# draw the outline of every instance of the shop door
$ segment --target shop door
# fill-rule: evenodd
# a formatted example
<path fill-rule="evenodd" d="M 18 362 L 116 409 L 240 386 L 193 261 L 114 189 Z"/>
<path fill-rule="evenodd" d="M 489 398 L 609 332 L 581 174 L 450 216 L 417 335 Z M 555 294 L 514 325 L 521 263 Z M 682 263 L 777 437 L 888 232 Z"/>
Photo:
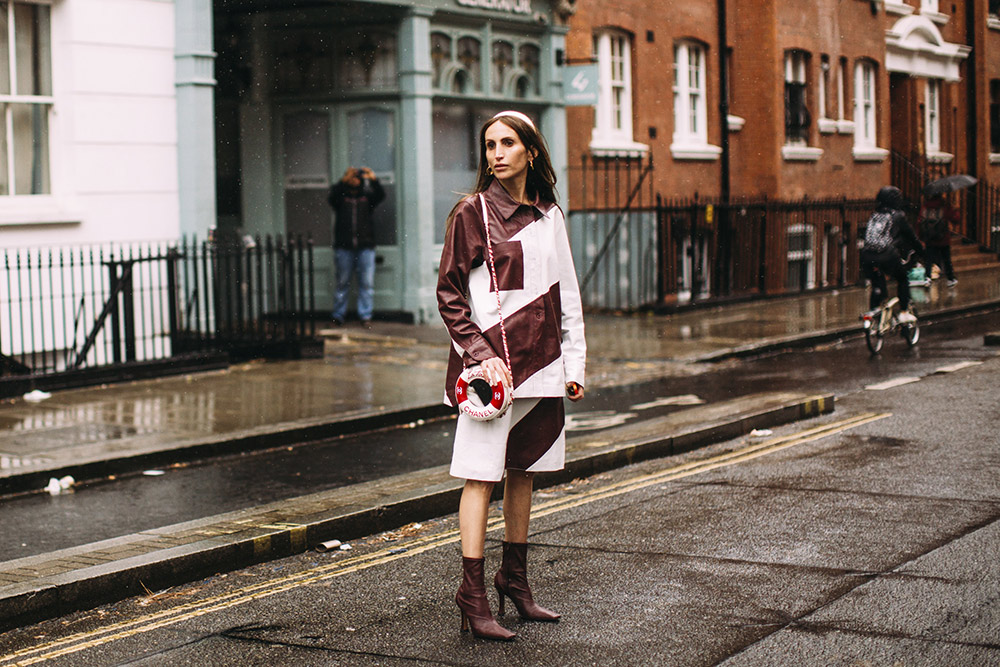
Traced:
<path fill-rule="evenodd" d="M 314 245 L 314 279 L 317 311 L 326 312 L 332 309 L 335 274 L 332 247 L 334 216 L 327 202 L 327 194 L 332 184 L 340 179 L 349 166 L 368 166 L 376 173 L 386 192 L 386 199 L 375 210 L 377 250 L 375 288 L 375 312 L 399 311 L 402 306 L 401 272 L 396 223 L 396 127 L 394 110 L 384 105 L 375 104 L 288 110 L 281 114 L 281 135 L 284 229 L 288 236 L 303 235 L 312 238 Z"/>

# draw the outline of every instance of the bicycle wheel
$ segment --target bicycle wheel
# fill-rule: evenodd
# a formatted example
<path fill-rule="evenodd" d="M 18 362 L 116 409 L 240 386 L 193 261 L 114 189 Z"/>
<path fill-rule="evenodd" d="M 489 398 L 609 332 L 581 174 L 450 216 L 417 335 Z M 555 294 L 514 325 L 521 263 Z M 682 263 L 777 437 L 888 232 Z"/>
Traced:
<path fill-rule="evenodd" d="M 873 355 L 878 354 L 882 348 L 883 344 L 883 337 L 877 326 L 873 326 L 865 329 L 865 337 L 868 348 Z"/>
<path fill-rule="evenodd" d="M 901 332 L 909 347 L 916 345 L 919 339 L 920 332 L 918 323 L 914 322 L 914 323 L 901 326 Z"/>

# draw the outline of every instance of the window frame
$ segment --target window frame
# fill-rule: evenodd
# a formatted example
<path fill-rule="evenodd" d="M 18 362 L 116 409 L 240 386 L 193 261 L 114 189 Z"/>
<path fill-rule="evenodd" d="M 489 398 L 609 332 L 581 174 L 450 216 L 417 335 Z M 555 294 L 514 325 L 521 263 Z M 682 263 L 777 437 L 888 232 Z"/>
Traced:
<path fill-rule="evenodd" d="M 9 88 L 7 92 L 0 91 L 0 120 L 3 124 L 3 135 L 0 139 L 0 144 L 3 148 L 1 169 L 5 172 L 3 186 L 7 191 L 0 191 L 0 200 L 10 200 L 14 198 L 28 198 L 51 197 L 53 193 L 52 140 L 52 113 L 55 102 L 52 66 L 53 49 L 52 30 L 52 3 L 48 0 L 7 0 L 7 59 L 8 71 L 6 75 Z M 17 6 L 40 6 L 48 8 L 48 33 L 45 37 L 45 46 L 49 51 L 41 60 L 49 70 L 45 75 L 49 89 L 46 94 L 19 93 L 17 52 L 18 48 L 16 12 Z M 36 113 L 40 110 L 44 125 L 44 157 L 43 189 L 38 192 L 20 192 L 18 188 L 18 160 L 15 151 L 17 147 L 15 124 L 15 115 L 17 107 Z M 34 58 L 36 54 L 32 52 L 29 56 Z M 31 150 L 36 150 L 32 141 Z"/>
<path fill-rule="evenodd" d="M 928 156 L 941 153 L 941 105 L 942 83 L 940 79 L 928 79 L 925 91 L 925 112 L 924 116 L 925 124 L 924 144 L 925 152 Z"/>
<path fill-rule="evenodd" d="M 629 32 L 615 28 L 605 28 L 593 32 L 593 47 L 599 73 L 598 100 L 594 110 L 594 123 L 590 148 L 594 155 L 615 155 L 625 153 L 644 153 L 648 151 L 648 146 L 635 141 L 633 137 L 632 55 L 633 37 Z"/>
<path fill-rule="evenodd" d="M 673 78 L 674 126 L 673 140 L 675 144 L 700 146 L 707 144 L 706 61 L 706 48 L 695 42 L 682 40 L 675 43 L 674 48 Z M 692 66 L 692 54 L 696 54 L 696 62 Z"/>
<path fill-rule="evenodd" d="M 879 89 L 878 82 L 879 66 L 877 62 L 869 58 L 860 58 L 855 62 L 853 80 L 853 123 L 854 143 L 852 151 L 855 160 L 861 162 L 881 162 L 889 156 L 889 150 L 878 147 L 879 132 L 878 121 L 878 95 Z"/>
<path fill-rule="evenodd" d="M 800 49 L 788 49 L 784 55 L 784 83 L 785 97 L 784 101 L 785 123 L 784 146 L 804 147 L 809 145 L 809 129 L 811 125 L 811 115 L 808 108 L 809 62 L 809 53 Z M 792 114 L 800 115 L 802 121 L 797 124 L 792 124 Z M 794 110 L 791 105 L 798 98 L 800 108 Z"/>
<path fill-rule="evenodd" d="M 989 122 L 990 162 L 995 163 L 1000 162 L 1000 78 L 996 78 L 989 81 Z"/>
<path fill-rule="evenodd" d="M 877 127 L 877 70 L 875 64 L 868 60 L 862 59 L 855 64 L 854 89 L 854 126 L 855 148 L 864 149 L 877 147 L 878 134 Z"/>

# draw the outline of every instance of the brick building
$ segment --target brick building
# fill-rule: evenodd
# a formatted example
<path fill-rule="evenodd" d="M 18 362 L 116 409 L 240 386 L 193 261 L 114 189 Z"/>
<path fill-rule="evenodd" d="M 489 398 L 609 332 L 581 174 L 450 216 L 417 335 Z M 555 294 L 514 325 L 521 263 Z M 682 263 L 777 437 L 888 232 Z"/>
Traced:
<path fill-rule="evenodd" d="M 596 59 L 600 73 L 599 100 L 595 107 L 568 107 L 567 117 L 569 161 L 653 156 L 652 191 L 667 197 L 800 199 L 871 198 L 879 186 L 916 174 L 916 180 L 943 173 L 972 173 L 986 184 L 1000 182 L 1000 0 L 703 0 L 685 3 L 629 0 L 613 3 L 578 0 L 565 43 L 570 64 Z M 968 235 L 985 245 L 991 243 L 990 219 L 977 220 L 971 204 Z M 584 193 L 572 182 L 571 206 L 583 206 Z M 775 292 L 788 285 L 784 275 L 767 278 Z M 810 274 L 805 280 L 811 288 L 826 280 Z M 723 80 L 723 61 L 728 72 L 728 92 Z M 785 252 L 787 239 L 773 247 Z M 728 44 L 720 60 L 720 42 Z"/>

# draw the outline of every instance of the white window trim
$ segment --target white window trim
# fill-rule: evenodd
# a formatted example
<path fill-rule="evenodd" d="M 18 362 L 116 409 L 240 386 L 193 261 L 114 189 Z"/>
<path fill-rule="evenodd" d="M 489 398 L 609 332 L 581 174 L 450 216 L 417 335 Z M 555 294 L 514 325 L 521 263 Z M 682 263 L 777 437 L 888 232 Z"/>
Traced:
<path fill-rule="evenodd" d="M 707 140 L 707 89 L 706 82 L 707 52 L 701 45 L 692 42 L 680 41 L 675 46 L 674 51 L 678 60 L 674 64 L 674 76 L 679 85 L 671 87 L 675 97 L 674 110 L 674 126 L 673 141 L 670 147 L 672 157 L 677 160 L 717 160 L 723 149 L 709 144 Z M 692 49 L 698 50 L 700 66 L 697 71 L 700 101 L 695 112 L 697 126 L 701 131 L 693 134 L 685 129 L 690 126 L 690 110 L 687 102 L 690 98 L 691 90 L 688 85 L 690 72 L 689 57 Z M 681 104 L 675 102 L 679 97 Z"/>
<path fill-rule="evenodd" d="M 934 23 L 942 26 L 947 24 L 951 16 L 938 12 L 921 11 L 921 15 Z"/>
<path fill-rule="evenodd" d="M 989 29 L 997 30 L 1000 31 L 1000 16 L 994 15 L 989 15 L 987 18 L 987 25 Z"/>
<path fill-rule="evenodd" d="M 890 150 L 876 147 L 861 147 L 855 146 L 852 151 L 854 160 L 858 162 L 883 162 L 890 154 Z"/>
<path fill-rule="evenodd" d="M 817 122 L 818 130 L 822 133 L 831 133 L 830 124 L 831 119 L 827 116 L 827 103 L 828 91 L 831 80 L 831 66 L 829 56 L 821 56 L 820 73 L 818 80 L 818 108 L 819 112 Z"/>
<path fill-rule="evenodd" d="M 821 158 L 824 152 L 822 148 L 797 145 L 789 145 L 782 146 L 782 155 L 784 160 L 789 161 L 816 162 Z"/>
<path fill-rule="evenodd" d="M 721 147 L 711 145 L 707 144 L 699 146 L 671 144 L 670 148 L 672 156 L 675 160 L 693 160 L 712 161 L 718 159 L 722 151 Z"/>
<path fill-rule="evenodd" d="M 817 120 L 817 129 L 822 134 L 832 134 L 838 132 L 838 121 L 828 118 L 821 118 Z"/>
<path fill-rule="evenodd" d="M 954 155 L 949 153 L 938 151 L 929 151 L 927 154 L 927 161 L 933 164 L 951 164 L 954 159 Z"/>
<path fill-rule="evenodd" d="M 595 109 L 595 123 L 589 148 L 594 156 L 614 156 L 648 152 L 648 145 L 635 142 L 633 137 L 631 48 L 631 38 L 626 32 L 608 29 L 600 32 L 595 36 L 599 74 L 599 86 L 598 103 Z M 623 39 L 625 43 L 622 53 L 624 64 L 623 94 L 621 104 L 626 111 L 622 115 L 622 128 L 612 128 L 612 105 L 611 82 L 612 77 L 611 42 L 613 38 Z"/>
<path fill-rule="evenodd" d="M 53 111 L 55 104 L 55 95 L 26 95 L 15 93 L 18 87 L 16 58 L 12 51 L 8 58 L 10 94 L 0 94 L 0 105 L 7 106 L 6 113 L 0 114 L 0 123 L 4 123 L 7 140 L 7 153 L 0 162 L 0 168 L 8 170 L 7 179 L 8 194 L 0 196 L 4 214 L 0 219 L 0 224 L 18 224 L 18 222 L 6 222 L 7 217 L 16 215 L 21 224 L 57 223 L 76 222 L 79 216 L 64 214 L 55 197 L 55 177 L 53 161 Z M 14 171 L 14 135 L 10 105 L 19 103 L 36 105 L 45 108 L 48 135 L 49 189 L 48 194 L 22 194 L 16 192 L 16 177 Z M 8 49 L 16 49 L 16 26 L 13 18 L 15 5 L 52 5 L 51 0 L 11 0 L 7 7 Z M 54 50 L 55 45 L 52 40 L 50 15 L 50 50 Z M 50 52 L 50 60 L 54 55 Z"/>
<path fill-rule="evenodd" d="M 1000 153 L 989 153 L 988 160 L 990 164 L 1000 164 Z"/>
<path fill-rule="evenodd" d="M 731 114 L 727 116 L 727 122 L 728 128 L 730 132 L 739 132 L 745 126 L 746 120 L 742 117 L 736 116 Z"/>
<path fill-rule="evenodd" d="M 913 7 L 898 0 L 885 0 L 885 10 L 887 14 L 906 15 L 912 14 L 914 10 Z"/>
<path fill-rule="evenodd" d="M 854 79 L 854 125 L 855 148 L 860 152 L 865 152 L 869 149 L 877 148 L 878 135 L 877 118 L 877 110 L 878 106 L 876 76 L 874 65 L 867 61 L 862 60 L 855 64 Z M 870 108 L 866 111 L 862 106 L 867 93 L 870 97 Z M 870 73 L 869 82 L 870 90 L 865 91 L 865 72 Z M 869 123 L 871 129 L 870 136 L 865 134 L 864 128 Z"/>
<path fill-rule="evenodd" d="M 922 13 L 939 12 L 939 0 L 920 0 L 920 9 Z"/>

